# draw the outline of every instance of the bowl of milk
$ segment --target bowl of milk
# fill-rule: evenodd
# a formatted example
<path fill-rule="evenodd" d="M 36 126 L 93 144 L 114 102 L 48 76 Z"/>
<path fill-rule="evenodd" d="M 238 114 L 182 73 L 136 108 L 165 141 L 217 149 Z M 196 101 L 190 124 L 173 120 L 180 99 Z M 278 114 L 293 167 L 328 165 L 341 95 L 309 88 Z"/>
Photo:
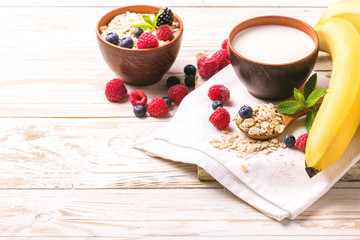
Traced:
<path fill-rule="evenodd" d="M 261 16 L 246 20 L 235 26 L 230 33 L 229 38 L 228 47 L 231 64 L 236 74 L 240 80 L 247 88 L 252 95 L 258 98 L 266 100 L 280 100 L 289 97 L 293 94 L 294 88 L 298 88 L 304 83 L 311 73 L 314 67 L 318 54 L 318 50 L 319 46 L 317 34 L 311 26 L 304 22 L 294 18 L 283 16 Z"/>

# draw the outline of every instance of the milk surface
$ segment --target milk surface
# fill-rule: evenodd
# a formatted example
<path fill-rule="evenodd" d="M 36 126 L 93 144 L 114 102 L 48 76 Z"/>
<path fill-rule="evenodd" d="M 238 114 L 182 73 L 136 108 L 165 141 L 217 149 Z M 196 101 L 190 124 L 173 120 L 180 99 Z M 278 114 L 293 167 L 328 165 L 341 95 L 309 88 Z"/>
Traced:
<path fill-rule="evenodd" d="M 259 62 L 271 64 L 281 64 L 296 61 L 310 54 L 315 48 L 315 44 L 311 38 L 305 33 L 297 29 L 285 26 L 277 25 L 261 25 L 248 28 L 241 31 L 233 38 L 232 43 L 235 50 L 241 55 L 249 59 Z"/>

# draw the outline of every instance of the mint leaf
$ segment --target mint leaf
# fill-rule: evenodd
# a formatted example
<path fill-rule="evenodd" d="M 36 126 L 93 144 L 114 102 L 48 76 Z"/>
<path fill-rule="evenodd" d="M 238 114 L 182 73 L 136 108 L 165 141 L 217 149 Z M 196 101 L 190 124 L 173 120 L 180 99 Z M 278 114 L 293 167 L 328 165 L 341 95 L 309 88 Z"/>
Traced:
<path fill-rule="evenodd" d="M 153 22 L 148 15 L 142 15 L 143 20 L 147 23 L 154 28 L 156 28 L 156 24 L 155 27 Z"/>
<path fill-rule="evenodd" d="M 153 26 L 148 24 L 148 23 L 145 22 L 141 22 L 141 23 L 130 26 L 133 28 L 137 28 L 140 27 L 144 29 L 151 29 L 155 28 Z"/>
<path fill-rule="evenodd" d="M 308 97 L 305 104 L 306 107 L 309 108 L 315 105 L 318 100 L 325 95 L 327 90 L 325 89 L 315 89 Z"/>
<path fill-rule="evenodd" d="M 289 101 L 283 102 L 277 105 L 276 107 L 281 113 L 289 115 L 294 114 L 300 111 L 304 108 L 304 104 L 301 102 L 296 101 L 293 100 Z"/>
<path fill-rule="evenodd" d="M 304 94 L 305 100 L 307 100 L 310 94 L 315 90 L 317 82 L 317 73 L 316 73 L 312 75 L 305 84 L 304 89 Z"/>
<path fill-rule="evenodd" d="M 294 96 L 297 101 L 304 104 L 305 103 L 305 99 L 304 96 L 298 89 L 294 88 Z"/>
<path fill-rule="evenodd" d="M 159 16 L 164 12 L 164 10 L 160 10 L 155 17 L 153 22 L 156 27 L 156 25 L 157 21 Z"/>
<path fill-rule="evenodd" d="M 317 113 L 317 108 L 314 106 L 312 111 L 307 114 L 305 121 L 305 126 L 308 133 L 309 133 L 315 118 Z"/>

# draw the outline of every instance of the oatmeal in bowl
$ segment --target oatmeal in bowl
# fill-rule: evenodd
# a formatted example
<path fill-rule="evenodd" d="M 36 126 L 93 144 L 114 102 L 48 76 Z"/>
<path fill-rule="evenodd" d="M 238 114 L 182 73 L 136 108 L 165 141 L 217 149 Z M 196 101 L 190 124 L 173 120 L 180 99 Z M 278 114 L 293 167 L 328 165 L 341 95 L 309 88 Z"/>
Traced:
<path fill-rule="evenodd" d="M 148 85 L 159 81 L 170 68 L 174 62 L 179 52 L 182 40 L 183 26 L 181 19 L 169 8 L 144 5 L 134 5 L 119 8 L 109 12 L 100 19 L 97 25 L 96 33 L 99 46 L 102 55 L 105 61 L 110 68 L 124 83 L 132 85 Z"/>

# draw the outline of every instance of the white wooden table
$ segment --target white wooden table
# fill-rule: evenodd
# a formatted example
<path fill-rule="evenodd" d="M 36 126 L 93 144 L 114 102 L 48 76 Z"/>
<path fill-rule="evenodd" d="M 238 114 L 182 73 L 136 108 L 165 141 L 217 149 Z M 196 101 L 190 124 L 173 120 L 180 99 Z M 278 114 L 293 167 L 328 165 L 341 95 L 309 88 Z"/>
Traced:
<path fill-rule="evenodd" d="M 360 239 L 360 168 L 357 164 L 324 196 L 295 220 L 275 221 L 265 216 L 230 193 L 215 181 L 198 181 L 196 173 L 196 166 L 172 162 L 147 156 L 131 147 L 136 140 L 162 126 L 175 114 L 176 108 L 171 111 L 170 117 L 163 119 L 149 118 L 139 119 L 134 116 L 129 102 L 118 104 L 108 102 L 103 94 L 106 82 L 115 77 L 103 60 L 98 49 L 95 34 L 95 26 L 98 19 L 108 11 L 122 5 L 139 4 L 164 5 L 165 1 L 155 0 L 142 1 L 106 0 L 99 1 L 45 0 L 0 0 L 0 224 L 0 239 L 52 239 L 56 237 L 68 239 L 89 239 L 93 237 L 100 239 L 160 239 L 179 238 L 226 239 L 230 238 L 249 239 Z M 179 56 L 168 74 L 157 84 L 141 88 L 151 98 L 166 95 L 165 78 L 173 74 L 183 78 L 182 68 L 189 63 L 195 64 L 196 54 L 200 52 L 211 54 L 217 50 L 234 25 L 247 18 L 268 14 L 286 15 L 301 19 L 312 25 L 316 23 L 322 12 L 334 0 L 294 0 L 290 1 L 240 0 L 214 1 L 173 0 L 165 3 L 182 18 L 185 28 L 182 46 Z M 315 68 L 316 71 L 327 72 L 331 71 L 331 61 L 328 55 L 321 54 Z M 135 88 L 128 85 L 129 92 Z"/>

